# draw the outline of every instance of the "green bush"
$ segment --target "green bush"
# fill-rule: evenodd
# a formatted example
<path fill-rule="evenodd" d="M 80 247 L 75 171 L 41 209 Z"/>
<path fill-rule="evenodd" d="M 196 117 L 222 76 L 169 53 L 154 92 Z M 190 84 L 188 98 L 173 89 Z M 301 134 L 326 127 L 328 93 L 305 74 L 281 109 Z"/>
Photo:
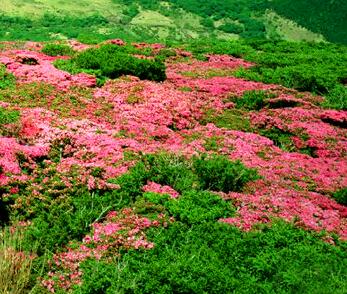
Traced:
<path fill-rule="evenodd" d="M 42 52 L 45 54 L 51 56 L 67 56 L 72 55 L 74 51 L 73 50 L 70 46 L 62 44 L 47 44 L 43 47 Z"/>
<path fill-rule="evenodd" d="M 272 97 L 272 96 L 261 90 L 253 90 L 249 91 L 245 91 L 242 97 L 234 99 L 235 100 L 236 108 L 242 108 L 248 110 L 259 110 L 267 105 L 266 99 Z"/>
<path fill-rule="evenodd" d="M 5 65 L 1 64 L 0 65 L 0 90 L 12 87 L 15 85 L 15 77 L 11 74 L 7 72 L 6 67 Z"/>
<path fill-rule="evenodd" d="M 341 85 L 337 84 L 326 96 L 326 99 L 323 105 L 325 107 L 342 110 L 347 110 L 347 88 L 345 85 Z"/>
<path fill-rule="evenodd" d="M 122 75 L 133 75 L 138 77 L 141 79 L 145 79 L 157 81 L 162 81 L 166 79 L 165 68 L 164 63 L 158 60 L 140 59 L 133 56 L 129 53 L 138 53 L 134 48 L 132 52 L 128 47 L 126 47 L 108 44 L 109 45 L 104 45 L 98 48 L 92 48 L 79 53 L 70 60 L 57 62 L 54 64 L 59 68 L 67 70 L 72 73 L 83 72 L 94 73 L 99 78 L 109 78 L 113 79 L 121 76 Z"/>
<path fill-rule="evenodd" d="M 345 205 L 347 205 L 347 187 L 345 188 L 343 188 L 339 190 L 334 193 L 333 193 L 332 197 L 340 204 Z"/>
<path fill-rule="evenodd" d="M 233 211 L 231 207 L 231 204 L 221 199 L 221 197 L 207 191 L 187 191 L 177 199 L 173 199 L 165 203 L 165 206 L 171 215 L 175 217 L 175 219 L 189 225 L 210 221 L 217 221 L 218 219 L 231 216 Z"/>
<path fill-rule="evenodd" d="M 20 117 L 20 112 L 15 110 L 8 110 L 2 107 L 0 107 L 0 125 L 7 124 L 15 123 L 19 121 Z"/>
<path fill-rule="evenodd" d="M 243 28 L 240 24 L 234 23 L 227 23 L 218 27 L 218 29 L 223 31 L 227 33 L 238 34 L 242 33 L 244 29 Z"/>
<path fill-rule="evenodd" d="M 223 156 L 217 155 L 213 155 L 209 157 L 202 155 L 204 156 L 193 158 L 193 165 L 195 173 L 198 175 L 199 181 L 202 189 L 216 191 L 222 191 L 226 193 L 233 191 L 241 191 L 243 187 L 247 182 L 255 180 L 259 178 L 257 174 L 256 170 L 247 168 L 239 161 L 231 161 Z"/>

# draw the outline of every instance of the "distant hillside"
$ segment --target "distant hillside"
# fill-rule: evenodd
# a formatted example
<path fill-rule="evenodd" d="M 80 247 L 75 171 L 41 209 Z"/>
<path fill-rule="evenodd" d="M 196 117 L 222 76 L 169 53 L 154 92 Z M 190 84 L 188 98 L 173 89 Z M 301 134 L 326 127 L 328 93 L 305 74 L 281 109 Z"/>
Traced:
<path fill-rule="evenodd" d="M 344 29 L 347 25 L 345 17 L 347 10 L 343 0 L 301 0 L 290 1 L 286 0 L 213 0 L 209 1 L 193 0 L 171 0 L 163 1 L 141 0 L 95 0 L 91 1 L 83 0 L 77 2 L 65 0 L 58 1 L 52 0 L 1 0 L 0 7 L 0 40 L 13 40 L 17 39 L 42 41 L 49 39 L 77 38 L 85 42 L 96 42 L 110 38 L 120 38 L 137 41 L 160 41 L 167 40 L 178 41 L 206 37 L 216 37 L 222 39 L 250 38 L 255 39 L 267 38 L 276 39 L 318 41 L 325 40 L 341 43 L 347 43 L 347 33 Z"/>
<path fill-rule="evenodd" d="M 347 0 L 267 0 L 266 6 L 273 9 L 279 14 L 294 21 L 300 25 L 314 32 L 322 34 L 329 42 L 342 43 L 347 44 Z"/>

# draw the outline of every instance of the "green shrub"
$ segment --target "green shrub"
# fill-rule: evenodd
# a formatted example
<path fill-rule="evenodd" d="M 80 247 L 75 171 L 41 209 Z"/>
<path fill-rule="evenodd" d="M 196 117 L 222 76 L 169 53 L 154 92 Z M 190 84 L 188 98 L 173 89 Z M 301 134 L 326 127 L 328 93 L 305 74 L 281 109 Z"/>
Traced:
<path fill-rule="evenodd" d="M 133 75 L 138 77 L 141 79 L 145 79 L 157 81 L 162 81 L 166 79 L 165 66 L 163 62 L 158 60 L 140 59 L 133 56 L 129 53 L 138 53 L 135 49 L 132 50 L 126 47 L 108 44 L 97 48 L 88 49 L 78 54 L 69 61 L 64 61 L 56 62 L 55 65 L 59 68 L 66 70 L 72 73 L 81 72 L 94 73 L 99 78 L 109 78 L 113 79 L 121 76 L 122 75 Z"/>
<path fill-rule="evenodd" d="M 144 158 L 145 165 L 148 171 L 148 180 L 158 183 L 162 185 L 168 185 L 175 189 L 176 191 L 180 193 L 194 189 L 198 189 L 198 181 L 197 176 L 192 170 L 190 161 L 183 157 L 163 153 L 158 155 L 149 155 Z"/>
<path fill-rule="evenodd" d="M 15 84 L 15 77 L 11 74 L 7 72 L 6 67 L 5 65 L 1 64 L 0 65 L 0 90 L 13 87 Z"/>
<path fill-rule="evenodd" d="M 130 204 L 130 199 L 121 194 L 116 191 L 108 191 L 103 193 L 99 192 L 90 192 L 85 189 L 71 191 L 71 195 L 63 199 L 50 199 L 43 202 L 39 200 L 32 203 L 31 209 L 35 211 L 35 216 L 32 220 L 32 224 L 26 232 L 25 244 L 29 247 L 33 242 L 38 243 L 38 255 L 44 254 L 46 250 L 54 251 L 65 245 L 70 241 L 75 240 L 80 240 L 89 232 L 91 224 L 103 217 L 111 210 L 117 210 Z"/>
<path fill-rule="evenodd" d="M 47 44 L 43 47 L 42 52 L 45 54 L 51 56 L 67 56 L 72 55 L 74 51 L 73 50 L 70 46 L 62 44 Z"/>
<path fill-rule="evenodd" d="M 339 190 L 334 193 L 333 193 L 332 197 L 340 204 L 345 205 L 347 205 L 347 187 L 345 188 L 343 188 Z"/>
<path fill-rule="evenodd" d="M 288 152 L 291 152 L 295 150 L 295 146 L 291 138 L 292 138 L 293 134 L 291 133 L 275 127 L 273 127 L 269 129 L 263 129 L 259 130 L 259 134 L 272 140 L 276 146 Z"/>
<path fill-rule="evenodd" d="M 235 23 L 227 23 L 218 27 L 218 29 L 223 31 L 227 33 L 238 34 L 242 33 L 244 29 L 242 28 L 244 27 L 239 24 Z"/>
<path fill-rule="evenodd" d="M 210 221 L 216 221 L 221 218 L 231 216 L 233 211 L 231 207 L 231 204 L 221 199 L 221 197 L 207 191 L 187 191 L 177 199 L 172 199 L 166 202 L 165 206 L 171 215 L 175 217 L 175 219 L 189 225 Z"/>
<path fill-rule="evenodd" d="M 227 158 L 223 156 L 217 155 L 213 155 L 210 157 L 204 156 L 193 158 L 193 164 L 194 170 L 198 177 L 202 189 L 216 191 L 222 191 L 226 193 L 233 191 L 241 191 L 243 187 L 247 182 L 255 180 L 259 178 L 257 174 L 256 170 L 247 168 L 239 161 L 231 161 Z"/>
<path fill-rule="evenodd" d="M 234 99 L 235 100 L 236 108 L 242 108 L 248 110 L 259 110 L 267 105 L 266 100 L 272 96 L 261 90 L 252 90 L 250 91 L 246 91 L 244 92 L 242 97 Z"/>
<path fill-rule="evenodd" d="M 347 110 L 347 87 L 344 85 L 336 85 L 326 96 L 326 100 L 324 101 L 323 106 L 326 107 L 341 110 Z"/>
<path fill-rule="evenodd" d="M 20 118 L 20 112 L 15 110 L 8 110 L 2 107 L 0 107 L 0 125 L 14 123 L 18 122 Z"/>

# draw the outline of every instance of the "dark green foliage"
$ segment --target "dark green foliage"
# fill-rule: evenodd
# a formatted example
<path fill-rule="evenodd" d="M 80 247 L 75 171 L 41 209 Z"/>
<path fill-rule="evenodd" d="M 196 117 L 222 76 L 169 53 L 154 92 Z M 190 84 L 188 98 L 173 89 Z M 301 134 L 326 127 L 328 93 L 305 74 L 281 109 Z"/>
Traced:
<path fill-rule="evenodd" d="M 135 166 L 131 168 L 129 173 L 123 175 L 114 181 L 121 186 L 120 193 L 123 193 L 129 197 L 134 200 L 143 193 L 141 189 L 148 181 L 153 181 L 162 185 L 169 185 L 179 192 L 187 191 L 197 186 L 197 180 L 196 176 L 192 171 L 187 160 L 182 157 L 178 157 L 167 154 L 152 155 L 147 155 L 141 158 L 141 159 Z"/>
<path fill-rule="evenodd" d="M 196 224 L 204 222 L 213 221 L 217 221 L 218 219 L 231 216 L 233 211 L 231 207 L 230 203 L 223 200 L 218 196 L 210 192 L 204 191 L 189 191 L 180 196 L 177 200 L 173 199 L 165 203 L 165 206 L 171 215 L 175 217 L 176 220 L 180 221 L 189 225 Z"/>
<path fill-rule="evenodd" d="M 0 125 L 14 123 L 18 121 L 19 121 L 20 117 L 20 112 L 15 110 L 8 110 L 2 107 L 0 107 Z"/>
<path fill-rule="evenodd" d="M 294 135 L 284 130 L 274 127 L 273 127 L 269 129 L 263 129 L 259 130 L 259 134 L 272 140 L 276 146 L 288 152 L 294 151 L 295 147 L 293 142 L 291 138 Z"/>
<path fill-rule="evenodd" d="M 35 211 L 35 216 L 32 221 L 33 224 L 27 229 L 25 242 L 29 247 L 32 242 L 38 243 L 38 254 L 43 254 L 46 250 L 53 251 L 65 245 L 72 240 L 80 240 L 90 231 L 90 224 L 105 216 L 106 213 L 111 210 L 117 210 L 129 204 L 129 198 L 122 198 L 117 191 L 109 191 L 105 193 L 95 192 L 90 192 L 85 189 L 76 189 L 65 199 L 50 199 L 49 205 L 40 201 L 33 203 L 31 208 Z"/>
<path fill-rule="evenodd" d="M 130 168 L 129 173 L 122 175 L 113 182 L 119 184 L 122 188 L 116 192 L 121 193 L 134 201 L 139 196 L 143 194 L 141 189 L 148 181 L 152 181 L 162 185 L 166 185 L 170 186 L 180 193 L 183 193 L 191 191 L 208 190 L 229 192 L 230 191 L 240 191 L 247 182 L 252 181 L 258 178 L 257 173 L 254 169 L 248 169 L 239 161 L 233 162 L 222 156 L 214 155 L 210 157 L 203 155 L 199 157 L 194 157 L 191 161 L 184 158 L 163 153 L 155 155 L 144 155 L 141 159 L 134 167 Z"/>
<path fill-rule="evenodd" d="M 279 14 L 285 17 L 293 20 L 303 27 L 305 27 L 314 32 L 323 34 L 327 39 L 327 40 L 331 42 L 347 44 L 347 33 L 346 29 L 347 25 L 347 20 L 346 16 L 347 10 L 347 2 L 343 0 L 275 0 L 273 1 L 264 1 L 266 8 L 274 9 Z"/>
<path fill-rule="evenodd" d="M 134 47 L 125 47 L 108 44 L 100 47 L 86 50 L 74 56 L 71 60 L 63 61 L 59 61 L 55 63 L 56 66 L 71 73 L 82 72 L 94 73 L 99 78 L 109 78 L 113 79 L 121 76 L 122 75 L 133 75 L 138 77 L 141 79 L 145 79 L 157 81 L 162 81 L 166 79 L 165 66 L 163 62 L 158 60 L 139 59 L 131 55 L 131 53 L 137 53 Z"/>
<path fill-rule="evenodd" d="M 252 181 L 258 179 L 258 176 L 256 170 L 247 168 L 239 161 L 235 161 L 233 162 L 227 159 L 226 157 L 218 155 L 214 155 L 210 157 L 205 156 L 197 157 L 193 158 L 193 166 L 196 173 L 198 175 L 200 184 L 203 189 L 215 191 L 222 191 L 226 193 L 233 191 L 241 191 L 243 187 L 247 182 Z"/>
<path fill-rule="evenodd" d="M 2 64 L 0 64 L 0 90 L 12 87 L 15 85 L 15 77 L 11 74 L 7 72 L 6 67 Z"/>
<path fill-rule="evenodd" d="M 266 104 L 266 99 L 272 97 L 264 91 L 260 90 L 253 90 L 249 91 L 244 92 L 242 97 L 234 99 L 232 100 L 235 100 L 236 108 L 242 108 L 248 110 L 259 110 L 264 107 L 267 103 Z"/>
<path fill-rule="evenodd" d="M 73 50 L 70 46 L 62 44 L 47 44 L 43 47 L 42 52 L 45 54 L 51 56 L 61 56 L 72 55 L 74 51 Z"/>
<path fill-rule="evenodd" d="M 52 39 L 51 34 L 58 34 L 63 35 L 69 38 L 77 38 L 79 34 L 88 33 L 92 31 L 96 32 L 99 27 L 107 26 L 108 20 L 104 17 L 97 14 L 83 17 L 53 14 L 46 13 L 42 17 L 31 19 L 25 17 L 0 15 L 0 39 L 5 40 L 21 40 L 44 41 Z M 103 40 L 112 37 L 112 35 L 103 35 Z"/>
<path fill-rule="evenodd" d="M 82 267 L 83 275 L 83 283 L 75 293 L 233 293 L 345 293 L 347 289 L 346 281 L 347 255 L 344 247 L 332 246 L 317 239 L 310 234 L 283 223 L 277 223 L 270 227 L 264 227 L 262 231 L 250 233 L 244 233 L 229 225 L 216 222 L 205 222 L 190 226 L 183 222 L 177 221 L 166 229 L 154 229 L 149 232 L 149 237 L 155 244 L 154 249 L 146 251 L 130 251 L 111 263 L 89 260 L 83 263 Z"/>
<path fill-rule="evenodd" d="M 345 188 L 343 188 L 339 190 L 334 193 L 333 193 L 332 197 L 340 204 L 345 205 L 347 205 L 347 187 Z"/>
<path fill-rule="evenodd" d="M 324 103 L 323 102 L 323 106 L 330 108 L 345 110 L 347 110 L 347 86 L 343 85 L 337 84 L 329 93 L 326 97 L 326 99 Z"/>
<path fill-rule="evenodd" d="M 218 27 L 218 29 L 223 31 L 227 33 L 238 34 L 242 33 L 244 29 L 242 26 L 236 23 L 227 23 Z"/>
<path fill-rule="evenodd" d="M 204 18 L 201 20 L 201 24 L 207 28 L 209 29 L 213 29 L 214 27 L 214 23 L 212 19 L 210 18 Z"/>

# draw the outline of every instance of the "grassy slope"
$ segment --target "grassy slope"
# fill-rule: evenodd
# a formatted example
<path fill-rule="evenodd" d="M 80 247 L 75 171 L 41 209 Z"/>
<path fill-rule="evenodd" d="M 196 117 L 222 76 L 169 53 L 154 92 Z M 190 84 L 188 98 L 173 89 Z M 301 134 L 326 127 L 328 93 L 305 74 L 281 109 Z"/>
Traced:
<path fill-rule="evenodd" d="M 31 1 L 25 0 L 2 0 L 0 4 L 0 11 L 5 14 L 10 15 L 22 16 L 27 17 L 38 17 L 42 16 L 46 13 L 70 14 L 81 15 L 83 12 L 83 15 L 89 15 L 97 13 L 107 16 L 117 15 L 121 11 L 120 6 L 116 4 L 110 0 L 95 0 L 91 1 L 85 0 L 75 1 L 77 2 L 62 0 L 58 1 L 54 0 L 35 0 Z"/>
<path fill-rule="evenodd" d="M 98 26 L 94 24 L 90 30 L 91 33 L 98 33 L 102 35 L 108 34 L 107 38 L 114 37 L 123 37 L 122 32 L 126 32 L 135 40 L 140 36 L 144 39 L 148 39 L 152 38 L 155 40 L 172 39 L 181 40 L 187 38 L 196 38 L 213 35 L 222 39 L 236 39 L 238 35 L 226 33 L 216 29 L 206 27 L 201 24 L 203 20 L 201 16 L 181 10 L 176 9 L 170 12 L 166 16 L 160 13 L 139 7 L 139 14 L 132 19 L 123 14 L 128 7 L 119 1 L 103 0 L 95 0 L 91 1 L 83 0 L 77 2 L 62 0 L 58 1 L 50 0 L 37 0 L 33 1 L 23 0 L 3 0 L 0 4 L 0 11 L 7 16 L 14 16 L 26 18 L 38 22 L 32 26 L 35 28 L 42 26 L 40 20 L 46 14 L 52 14 L 61 16 L 85 17 L 96 14 L 101 15 L 107 19 L 109 23 Z M 267 15 L 263 20 L 266 24 L 268 37 L 273 37 L 273 32 L 284 39 L 295 40 L 299 39 L 316 40 L 321 40 L 322 37 L 300 27 L 281 19 L 276 21 L 270 21 Z M 43 38 L 55 38 L 58 36 L 71 38 L 74 35 L 69 35 L 65 32 L 57 32 L 50 29 L 51 34 L 42 32 Z M 24 33 L 19 34 L 13 33 L 7 35 L 7 39 L 36 39 L 31 36 L 30 29 L 26 38 Z M 289 31 L 283 30 L 283 24 L 291 26 Z M 19 26 L 15 31 L 20 31 L 27 30 Z M 73 26 L 70 31 L 77 30 Z M 223 24 L 223 19 L 219 20 Z M 4 36 L 7 32 L 3 31 Z M 76 36 L 82 32 L 79 31 Z M 41 33 L 39 31 L 35 36 Z"/>

